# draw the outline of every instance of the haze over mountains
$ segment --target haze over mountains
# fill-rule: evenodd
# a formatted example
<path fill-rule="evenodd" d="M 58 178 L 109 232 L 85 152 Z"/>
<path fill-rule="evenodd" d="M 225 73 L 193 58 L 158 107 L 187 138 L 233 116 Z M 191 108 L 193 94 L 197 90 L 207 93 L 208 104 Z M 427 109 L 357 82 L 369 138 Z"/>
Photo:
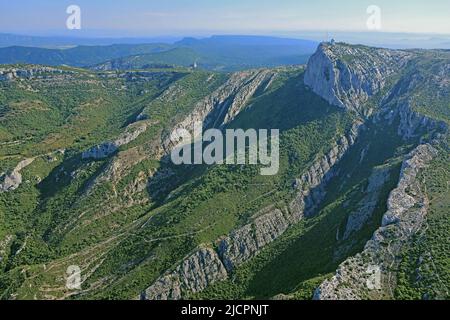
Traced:
<path fill-rule="evenodd" d="M 357 31 L 352 32 L 346 31 L 323 31 L 302 31 L 277 33 L 276 32 L 259 35 L 255 34 L 256 38 L 260 37 L 292 39 L 303 39 L 316 42 L 327 41 L 333 38 L 343 42 L 396 49 L 411 49 L 415 48 L 432 49 L 450 49 L 450 35 L 446 34 L 426 34 L 414 33 Z M 86 46 L 122 44 L 140 44 L 159 43 L 172 44 L 185 38 L 184 36 L 134 37 L 120 37 L 114 36 L 102 37 L 97 35 L 85 36 L 80 35 L 76 36 L 71 36 L 69 32 L 65 35 L 55 36 L 29 36 L 25 35 L 0 33 L 0 47 L 17 46 L 37 47 L 46 48 L 68 48 L 76 46 Z M 201 33 L 192 37 L 199 39 L 206 39 L 212 37 L 211 35 L 221 33 Z M 237 35 L 229 34 L 227 36 L 234 36 L 243 37 Z"/>
<path fill-rule="evenodd" d="M 92 37 L 86 37 L 65 35 L 53 36 L 44 36 L 28 35 L 8 33 L 0 33 L 0 47 L 19 46 L 45 48 L 68 48 L 78 46 L 104 46 L 116 44 L 138 44 L 161 43 L 171 44 L 182 39 L 179 37 Z"/>
<path fill-rule="evenodd" d="M 0 34 L 0 63 L 6 64 L 27 63 L 50 65 L 54 66 L 63 64 L 78 67 L 92 67 L 99 70 L 130 69 L 148 68 L 154 66 L 168 67 L 177 65 L 186 67 L 195 64 L 205 69 L 228 71 L 233 71 L 259 67 L 271 67 L 279 65 L 305 64 L 319 42 L 334 37 L 342 41 L 348 41 L 352 43 L 366 44 L 389 48 L 450 48 L 450 37 L 445 35 L 391 33 L 351 32 L 310 32 L 300 33 L 301 37 L 313 40 L 304 40 L 298 39 L 299 35 L 294 38 L 261 36 L 251 36 L 233 35 L 178 39 L 174 37 L 142 38 L 94 38 L 25 36 L 9 34 Z"/>
<path fill-rule="evenodd" d="M 106 46 L 78 46 L 67 49 L 53 49 L 16 46 L 0 48 L 0 63 L 7 64 L 26 63 L 41 64 L 54 66 L 63 64 L 78 67 L 87 67 L 111 60 L 109 64 L 109 68 L 120 69 L 138 69 L 154 65 L 171 65 L 188 66 L 196 63 L 202 68 L 217 70 L 235 70 L 258 67 L 269 66 L 299 64 L 305 63 L 310 55 L 314 52 L 317 42 L 304 40 L 250 36 L 215 36 L 210 38 L 202 39 L 187 38 L 172 44 L 163 43 L 141 44 L 118 44 Z M 102 68 L 108 68 L 107 63 Z"/>

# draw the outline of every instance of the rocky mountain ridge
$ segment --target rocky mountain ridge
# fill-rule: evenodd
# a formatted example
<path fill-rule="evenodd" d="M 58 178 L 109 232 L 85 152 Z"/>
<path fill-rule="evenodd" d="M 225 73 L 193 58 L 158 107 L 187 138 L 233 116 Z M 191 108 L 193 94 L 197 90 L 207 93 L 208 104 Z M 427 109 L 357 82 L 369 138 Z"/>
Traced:
<path fill-rule="evenodd" d="M 106 158 L 110 156 L 116 152 L 121 146 L 128 144 L 138 138 L 140 134 L 141 134 L 147 130 L 147 125 L 148 124 L 144 123 L 137 126 L 126 128 L 129 129 L 114 141 L 106 142 L 100 145 L 95 146 L 88 150 L 82 153 L 82 159 L 101 159 Z"/>
<path fill-rule="evenodd" d="M 381 100 L 379 108 L 372 118 L 374 123 L 399 121 L 398 135 L 406 140 L 421 136 L 424 132 L 428 133 L 427 139 L 406 157 L 403 163 L 399 182 L 397 188 L 391 192 L 388 202 L 388 210 L 383 217 L 382 225 L 367 244 L 362 253 L 345 261 L 332 279 L 324 282 L 315 292 L 314 299 L 324 300 L 349 299 L 368 299 L 393 298 L 393 289 L 395 285 L 395 267 L 398 263 L 397 257 L 403 247 L 411 240 L 413 235 L 419 230 L 426 215 L 428 201 L 420 186 L 420 182 L 416 179 L 418 174 L 433 158 L 437 152 L 432 146 L 438 139 L 443 138 L 448 134 L 448 126 L 446 122 L 433 119 L 413 109 L 414 90 L 421 86 L 416 73 L 412 75 L 406 73 Z M 333 51 L 351 55 L 354 61 L 355 55 L 347 46 L 339 45 L 335 46 L 324 44 L 312 58 L 310 62 L 316 67 L 306 72 L 305 83 L 311 86 L 313 90 L 334 105 L 356 111 L 360 110 L 361 103 L 367 102 L 368 98 L 383 89 L 388 76 L 395 71 L 390 66 L 393 58 L 399 69 L 403 67 L 414 57 L 414 53 L 379 49 L 371 49 L 372 55 L 364 61 L 374 65 L 375 74 L 369 79 L 364 76 L 366 70 L 357 64 L 354 68 L 360 70 L 356 71 L 343 68 L 342 56 L 338 59 Z M 448 76 L 441 72 L 428 81 L 438 84 L 442 89 L 448 85 Z M 357 213 L 349 219 L 344 237 L 348 235 L 363 216 Z M 388 63 L 381 66 L 375 62 L 380 55 Z M 325 73 L 321 77 L 317 70 L 321 70 Z M 352 84 L 348 82 L 348 74 Z M 327 74 L 332 74 L 328 79 Z M 374 196 L 373 192 L 369 197 Z"/>
<path fill-rule="evenodd" d="M 389 78 L 405 66 L 415 55 L 410 52 L 397 51 L 340 45 L 322 44 L 310 60 L 305 75 L 305 84 L 331 104 L 360 114 L 367 118 L 375 111 L 374 122 L 384 117 L 384 121 L 394 121 L 395 116 L 400 119 L 398 134 L 406 139 L 419 134 L 421 129 L 442 134 L 448 130 L 444 123 L 435 121 L 404 106 L 386 116 L 386 107 L 377 107 L 382 110 L 364 109 L 370 99 L 385 89 Z M 205 274 L 208 265 L 220 265 L 209 274 L 210 281 L 205 281 L 199 286 L 188 285 L 195 277 L 185 278 L 175 270 L 177 276 L 175 281 L 171 273 L 162 277 L 146 290 L 143 299 L 181 299 L 186 294 L 202 291 L 210 284 L 225 279 L 222 266 L 230 273 L 238 266 L 255 256 L 261 249 L 275 240 L 289 228 L 305 215 L 312 214 L 324 196 L 326 183 L 334 175 L 333 166 L 355 142 L 358 131 L 363 122 L 355 123 L 349 137 L 344 136 L 328 154 L 314 163 L 306 173 L 295 184 L 299 191 L 297 198 L 284 210 L 273 208 L 267 208 L 257 215 L 253 222 L 235 231 L 219 241 L 218 252 L 211 251 L 210 262 L 191 270 L 195 274 Z M 386 237 L 384 241 L 397 242 L 387 230 L 392 225 L 398 226 L 401 237 L 399 246 L 420 228 L 420 222 L 426 213 L 426 199 L 420 195 L 420 188 L 415 178 L 419 170 L 425 166 L 435 154 L 435 150 L 428 144 L 422 144 L 413 151 L 404 162 L 398 186 L 392 193 L 388 201 L 389 210 L 384 216 L 381 228 L 367 245 L 362 255 L 367 255 L 386 256 L 381 249 L 380 238 Z M 336 277 L 322 284 L 315 294 L 316 299 L 335 299 L 364 298 L 364 295 L 352 292 L 353 288 L 348 288 L 344 285 L 342 290 L 335 289 L 348 280 L 348 273 L 355 279 L 367 279 L 383 266 L 373 264 L 364 264 L 365 277 L 359 273 L 345 272 L 345 267 L 340 268 Z M 358 230 L 370 214 L 367 210 L 373 210 L 370 204 L 377 198 L 377 191 L 387 179 L 386 173 L 381 171 L 372 175 L 368 188 L 368 198 L 362 199 L 360 207 L 362 211 L 351 216 L 348 222 L 344 236 L 348 238 L 353 230 Z M 417 200 L 406 194 L 405 190 L 412 188 L 416 191 Z M 386 94 L 382 105 L 386 106 L 391 95 Z M 410 210 L 417 203 L 421 209 Z M 188 257 L 177 269 L 188 261 L 193 257 Z M 403 204 L 400 198 L 409 200 Z M 194 288 L 191 292 L 188 288 Z"/>
<path fill-rule="evenodd" d="M 184 129 L 192 133 L 193 127 L 195 123 L 202 123 L 204 127 L 220 128 L 226 124 L 232 121 L 258 89 L 269 84 L 272 78 L 276 76 L 276 72 L 272 70 L 253 70 L 233 73 L 227 82 L 210 95 L 198 103 L 185 119 L 181 121 L 173 127 L 172 132 L 179 129 Z M 172 141 L 170 136 L 164 138 L 162 143 L 168 155 L 178 141 L 175 136 L 175 141 Z"/>
<path fill-rule="evenodd" d="M 44 79 L 53 76 L 57 75 L 70 74 L 74 72 L 67 70 L 62 70 L 58 68 L 41 66 L 28 66 L 26 67 L 0 67 L 0 81 L 10 81 L 20 79 L 25 79 L 29 80 L 34 79 Z"/>
<path fill-rule="evenodd" d="M 12 287 L 0 293 L 0 297 L 87 298 L 135 298 L 155 300 L 201 298 L 311 298 L 315 289 L 315 299 L 366 299 L 393 298 L 402 251 L 427 220 L 429 200 L 419 177 L 434 159 L 448 133 L 445 105 L 448 100 L 448 78 L 446 62 L 440 52 L 401 51 L 325 43 L 320 46 L 305 71 L 303 67 L 259 69 L 226 74 L 193 70 L 95 72 L 78 70 L 82 75 L 72 75 L 77 85 L 67 100 L 82 86 L 93 84 L 95 94 L 73 104 L 93 113 L 82 113 L 81 123 L 86 124 L 92 115 L 115 108 L 118 121 L 100 136 L 87 131 L 74 131 L 79 144 L 60 158 L 47 153 L 48 149 L 30 154 L 37 161 L 15 168 L 18 157 L 4 157 L 5 168 L 12 168 L 0 177 L 0 210 L 0 216 L 6 222 L 24 220 L 20 230 L 0 228 L 0 265 Z M 194 122 L 201 122 L 205 128 L 251 127 L 280 128 L 282 141 L 280 175 L 263 179 L 246 166 L 175 167 L 166 159 L 177 141 L 170 134 L 174 128 L 192 130 Z M 62 76 L 55 72 L 40 82 L 28 75 L 0 84 L 20 92 L 32 87 L 35 100 L 18 104 L 10 99 L 0 104 L 3 114 L 29 106 L 41 110 L 48 86 L 55 85 Z M 83 272 L 82 291 L 65 291 L 62 276 L 67 265 L 79 264 Z M 73 84 L 69 76 L 61 86 L 62 92 Z M 22 140 L 3 135 L 7 145 Z M 120 100 L 111 99 L 117 89 L 121 92 Z M 30 277 L 15 277 L 26 269 Z M 337 267 L 336 275 L 324 281 L 324 274 L 334 274 Z M 37 266 L 28 270 L 30 260 Z"/>
<path fill-rule="evenodd" d="M 372 110 L 363 110 L 365 103 L 373 96 L 382 91 L 385 87 L 390 76 L 394 74 L 408 63 L 413 56 L 411 52 L 382 49 L 359 46 L 350 46 L 343 44 L 339 44 L 322 43 L 314 55 L 310 58 L 305 76 L 305 84 L 309 86 L 314 92 L 322 97 L 331 104 L 347 110 L 351 110 L 366 115 L 370 115 Z"/>
<path fill-rule="evenodd" d="M 228 236 L 218 240 L 219 244 L 217 252 L 212 249 L 207 249 L 208 254 L 204 255 L 205 249 L 201 248 L 195 254 L 184 259 L 176 269 L 155 281 L 142 295 L 141 299 L 180 299 L 191 293 L 201 292 L 210 285 L 225 279 L 232 273 L 233 269 L 257 255 L 260 250 L 278 238 L 291 226 L 296 224 L 304 217 L 305 203 L 312 203 L 321 199 L 312 200 L 313 190 L 318 187 L 325 185 L 333 175 L 333 166 L 340 161 L 347 151 L 356 141 L 361 124 L 357 121 L 347 135 L 338 139 L 334 147 L 325 155 L 314 162 L 304 175 L 297 180 L 296 187 L 298 194 L 289 207 L 282 210 L 273 207 L 269 207 L 256 214 L 252 222 L 233 232 Z M 179 272 L 183 265 L 193 266 L 189 271 L 189 277 Z M 190 261 L 198 256 L 202 257 L 203 264 L 193 264 Z M 206 277 L 207 281 L 202 281 L 199 285 L 198 280 Z"/>
<path fill-rule="evenodd" d="M 418 174 L 433 158 L 437 152 L 431 144 L 424 144 L 417 147 L 407 158 L 403 163 L 399 182 L 397 188 L 392 191 L 388 200 L 388 210 L 383 217 L 382 225 L 374 234 L 362 253 L 345 261 L 337 271 L 336 275 L 330 280 L 325 281 L 315 292 L 314 299 L 321 300 L 333 300 L 374 299 L 393 298 L 393 289 L 395 285 L 395 270 L 399 262 L 398 255 L 402 248 L 421 227 L 427 213 L 428 200 L 416 178 Z"/>

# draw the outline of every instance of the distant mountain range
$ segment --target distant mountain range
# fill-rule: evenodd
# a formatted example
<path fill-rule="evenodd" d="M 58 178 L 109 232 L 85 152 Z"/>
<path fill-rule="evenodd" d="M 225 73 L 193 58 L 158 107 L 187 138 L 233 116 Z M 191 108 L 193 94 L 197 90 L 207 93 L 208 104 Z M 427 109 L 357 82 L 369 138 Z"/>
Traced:
<path fill-rule="evenodd" d="M 68 65 L 78 67 L 88 66 L 116 58 L 133 55 L 164 51 L 169 49 L 171 45 L 163 44 L 141 44 L 137 45 L 129 44 L 117 44 L 119 45 L 99 46 L 79 46 L 69 49 L 52 49 L 29 47 L 24 47 L 16 46 L 4 48 L 0 48 L 0 64 L 15 64 L 20 63 L 49 65 L 53 66 L 62 65 Z"/>
<path fill-rule="evenodd" d="M 0 64 L 16 64 L 23 63 L 56 66 L 63 64 L 76 67 L 87 67 L 98 65 L 94 68 L 105 70 L 120 69 L 140 69 L 157 64 L 188 66 L 197 63 L 201 68 L 215 70 L 238 70 L 250 68 L 283 65 L 304 64 L 317 46 L 317 42 L 308 40 L 288 39 L 272 37 L 252 36 L 215 36 L 203 39 L 186 38 L 173 44 L 161 43 L 139 44 L 115 44 L 107 46 L 100 45 L 90 46 L 78 46 L 66 49 L 52 49 L 36 47 L 15 46 L 0 48 Z M 30 43 L 33 43 L 34 39 L 30 37 Z"/>
<path fill-rule="evenodd" d="M 157 64 L 167 64 L 187 66 L 197 63 L 201 68 L 211 70 L 236 71 L 250 68 L 285 65 L 305 64 L 317 46 L 317 42 L 306 40 L 289 39 L 270 37 L 248 36 L 215 36 L 203 39 L 186 38 L 174 44 L 169 51 L 153 52 L 147 54 L 115 59 L 94 67 L 98 70 L 117 70 L 140 69 Z"/>
<path fill-rule="evenodd" d="M 178 37 L 141 37 L 137 38 L 133 37 L 100 37 L 102 38 L 94 37 L 84 37 L 62 36 L 39 36 L 21 35 L 6 33 L 0 33 L 0 47 L 21 46 L 47 48 L 54 49 L 58 48 L 60 49 L 78 46 L 87 46 L 100 45 L 104 46 L 116 44 L 137 44 L 160 43 L 167 43 L 171 44 L 181 39 Z"/>

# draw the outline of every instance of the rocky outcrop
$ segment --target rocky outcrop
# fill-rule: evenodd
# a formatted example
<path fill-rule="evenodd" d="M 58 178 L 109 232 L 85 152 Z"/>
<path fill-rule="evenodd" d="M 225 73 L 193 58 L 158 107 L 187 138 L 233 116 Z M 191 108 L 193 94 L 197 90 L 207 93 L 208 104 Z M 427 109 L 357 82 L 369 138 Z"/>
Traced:
<path fill-rule="evenodd" d="M 75 73 L 72 71 L 59 69 L 50 67 L 40 66 L 30 66 L 29 67 L 19 68 L 0 68 L 0 81 L 9 81 L 17 79 L 43 79 L 49 76 L 57 74 L 70 74 Z"/>
<path fill-rule="evenodd" d="M 410 101 L 398 101 L 398 103 L 387 103 L 373 119 L 374 123 L 379 122 L 387 121 L 391 123 L 396 120 L 399 120 L 398 133 L 404 140 L 420 137 L 425 132 L 429 134 L 429 140 L 437 138 L 441 135 L 448 133 L 448 126 L 446 122 L 437 120 L 423 114 L 413 109 Z"/>
<path fill-rule="evenodd" d="M 227 273 L 225 268 L 215 251 L 209 248 L 200 248 L 199 250 L 184 260 L 176 267 L 174 271 L 170 272 L 159 279 L 141 295 L 141 299 L 148 300 L 178 300 L 182 298 L 185 293 L 196 293 L 202 291 L 212 284 L 227 278 Z"/>
<path fill-rule="evenodd" d="M 221 241 L 219 247 L 219 254 L 226 268 L 230 272 L 237 266 L 241 264 L 257 254 L 262 248 L 276 239 L 286 231 L 290 224 L 289 219 L 278 209 L 273 209 L 258 217 L 251 223 L 233 232 L 232 234 Z"/>
<path fill-rule="evenodd" d="M 364 124 L 360 121 L 356 121 L 347 136 L 342 136 L 329 152 L 317 160 L 301 178 L 296 180 L 295 186 L 299 191 L 296 198 L 292 202 L 290 205 L 291 212 L 301 212 L 308 216 L 313 214 L 324 197 L 326 193 L 325 188 L 327 184 L 337 173 L 334 168 L 334 166 L 345 154 L 351 146 L 355 143 L 360 130 Z"/>
<path fill-rule="evenodd" d="M 16 167 L 9 173 L 4 173 L 4 174 L 0 176 L 0 193 L 5 192 L 7 192 L 15 190 L 21 185 L 22 181 L 22 175 L 20 171 L 31 164 L 35 159 L 36 158 L 29 158 L 31 159 L 26 159 L 18 163 Z"/>
<path fill-rule="evenodd" d="M 367 243 L 363 252 L 345 261 L 339 268 L 334 277 L 326 281 L 316 290 L 314 298 L 324 300 L 351 299 L 368 299 L 393 298 L 393 289 L 395 285 L 395 271 L 399 261 L 398 257 L 402 248 L 421 227 L 427 213 L 428 201 L 417 178 L 419 173 L 432 159 L 437 153 L 436 149 L 429 144 L 422 144 L 409 154 L 403 163 L 398 186 L 391 193 L 388 200 L 388 209 L 383 218 L 382 225 L 374 234 L 371 240 Z"/>
<path fill-rule="evenodd" d="M 8 248 L 14 237 L 11 235 L 7 235 L 5 238 L 0 240 L 0 262 L 1 264 L 4 260 L 4 258 L 7 254 Z"/>
<path fill-rule="evenodd" d="M 265 208 L 254 216 L 248 224 L 232 232 L 229 236 L 219 239 L 218 254 L 214 251 L 209 251 L 208 259 L 204 259 L 205 265 L 198 268 L 183 268 L 189 271 L 181 273 L 182 266 L 189 266 L 194 258 L 198 253 L 184 260 L 175 271 L 165 275 L 156 281 L 142 296 L 147 299 L 182 299 L 187 292 L 199 292 L 205 289 L 207 285 L 227 278 L 227 272 L 231 273 L 235 268 L 258 254 L 263 248 L 277 239 L 291 226 L 299 222 L 304 215 L 305 204 L 311 201 L 311 190 L 324 185 L 332 176 L 333 168 L 355 142 L 362 123 L 357 121 L 347 136 L 342 136 L 326 155 L 317 159 L 302 177 L 296 181 L 297 196 L 288 208 L 283 211 L 274 207 Z M 214 270 L 209 278 L 205 276 L 205 270 Z M 199 285 L 194 285 L 196 279 L 200 279 Z M 200 249 L 200 253 L 206 249 Z"/>
<path fill-rule="evenodd" d="M 146 131 L 147 125 L 143 124 L 133 128 L 133 127 L 128 130 L 118 138 L 116 140 L 108 142 L 95 146 L 88 150 L 82 153 L 82 159 L 103 159 L 108 157 L 115 153 L 121 145 L 122 146 L 128 144 L 138 138 L 140 134 Z"/>
<path fill-rule="evenodd" d="M 92 185 L 102 181 L 118 180 L 122 173 L 132 166 L 144 160 L 150 156 L 155 159 L 162 158 L 170 153 L 177 143 L 176 139 L 172 141 L 171 133 L 177 129 L 185 129 L 191 132 L 195 122 L 199 122 L 203 123 L 205 127 L 219 127 L 232 120 L 239 113 L 256 91 L 264 85 L 266 87 L 276 72 L 272 70 L 251 70 L 249 71 L 237 72 L 231 75 L 230 79 L 208 96 L 197 103 L 189 114 L 171 129 L 166 131 L 161 134 L 161 140 L 149 141 L 145 151 L 140 148 L 133 148 L 119 153 L 111 162 L 105 171 Z M 107 142 L 88 151 L 82 157 L 89 158 L 99 159 L 107 157 L 117 152 L 117 146 L 115 142 Z M 186 94 L 179 85 L 175 84 L 166 89 L 157 99 L 166 103 L 179 99 L 180 95 Z M 146 119 L 145 109 L 136 119 L 138 121 Z"/>
<path fill-rule="evenodd" d="M 317 159 L 302 177 L 296 180 L 295 185 L 297 191 L 297 195 L 290 205 L 288 209 L 284 214 L 278 209 L 266 209 L 267 213 L 257 215 L 253 222 L 235 231 L 229 236 L 221 240 L 219 247 L 219 254 L 228 270 L 230 271 L 256 255 L 264 247 L 275 240 L 287 230 L 287 228 L 299 222 L 305 214 L 312 214 L 324 196 L 324 187 L 331 178 L 335 174 L 334 167 L 345 154 L 350 147 L 355 143 L 361 123 L 357 122 L 348 135 L 341 137 L 326 155 Z"/>
<path fill-rule="evenodd" d="M 349 214 L 343 237 L 344 240 L 349 239 L 352 234 L 362 229 L 363 226 L 368 222 L 372 215 L 378 204 L 381 191 L 383 187 L 390 177 L 390 167 L 384 167 L 382 168 L 375 168 L 372 174 L 369 178 L 368 184 L 364 191 L 364 197 L 357 205 L 357 209 Z"/>
<path fill-rule="evenodd" d="M 105 142 L 105 143 L 95 146 L 88 150 L 82 153 L 82 159 L 103 159 L 108 157 L 114 153 L 118 150 L 118 146 L 113 142 Z"/>
<path fill-rule="evenodd" d="M 421 58 L 410 63 L 417 66 L 410 71 L 405 73 L 385 97 L 381 101 L 381 109 L 374 119 L 375 122 L 389 121 L 391 123 L 394 121 L 399 121 L 398 132 L 405 140 L 420 137 L 425 133 L 428 135 L 429 142 L 434 139 L 439 135 L 448 133 L 448 124 L 442 119 L 445 119 L 445 111 L 437 112 L 433 109 L 439 109 L 439 105 L 446 106 L 449 100 L 450 84 L 447 59 L 443 58 L 433 59 L 433 70 L 431 71 L 427 68 L 423 68 L 420 64 Z"/>
<path fill-rule="evenodd" d="M 400 124 L 398 130 L 398 134 L 405 139 L 413 138 L 420 136 L 420 132 L 437 133 L 445 133 L 448 131 L 448 127 L 445 122 L 436 120 L 426 116 L 416 111 L 415 112 L 407 102 L 399 107 L 398 111 L 400 118 Z"/>
<path fill-rule="evenodd" d="M 199 122 L 203 123 L 204 127 L 213 127 L 218 128 L 232 121 L 236 116 L 245 106 L 249 100 L 262 85 L 267 84 L 276 73 L 272 70 L 251 70 L 249 71 L 237 72 L 232 75 L 229 80 L 210 95 L 205 98 L 196 105 L 191 113 L 175 126 L 172 131 L 179 129 L 185 129 L 191 132 L 194 124 Z M 178 142 L 178 140 L 172 142 L 170 134 L 163 136 L 163 144 L 167 154 L 169 153 Z"/>
<path fill-rule="evenodd" d="M 371 111 L 363 110 L 364 104 L 368 101 L 370 97 L 381 91 L 385 87 L 388 78 L 408 62 L 412 55 L 410 52 L 372 48 L 361 46 L 354 46 L 343 44 L 336 44 L 322 43 L 316 52 L 309 60 L 304 79 L 305 84 L 310 87 L 313 91 L 331 104 L 348 110 L 352 110 L 366 114 Z"/>
<path fill-rule="evenodd" d="M 429 104 L 435 104 L 444 103 L 446 91 L 448 97 L 449 87 L 448 75 L 434 75 L 431 77 L 428 75 L 423 75 L 418 72 L 412 75 L 409 74 L 403 77 L 381 101 L 381 108 L 372 121 L 377 122 L 382 122 L 386 121 L 392 124 L 395 121 L 399 121 L 398 134 L 406 140 L 422 136 L 426 132 L 429 136 L 429 140 L 436 138 L 436 135 L 448 133 L 448 124 L 444 121 L 434 118 L 415 110 L 414 105 L 418 104 L 417 100 L 419 95 L 417 92 L 425 90 Z M 437 87 L 441 87 L 443 92 L 437 92 L 423 88 L 423 82 L 426 82 L 428 86 Z"/>
<path fill-rule="evenodd" d="M 397 188 L 391 192 L 388 202 L 388 210 L 383 218 L 382 227 L 384 227 L 402 222 L 401 226 L 406 227 L 405 230 L 410 232 L 415 229 L 413 225 L 421 221 L 426 213 L 425 207 L 426 201 L 425 196 L 421 191 L 419 183 L 416 178 L 420 171 L 430 162 L 437 152 L 429 143 L 418 147 L 409 155 L 408 159 L 404 161 L 402 168 L 400 180 Z M 417 205 L 423 210 L 415 210 L 416 213 L 421 213 L 412 221 L 408 221 L 407 219 L 403 219 L 405 213 Z M 406 226 L 405 223 L 412 223 Z"/>

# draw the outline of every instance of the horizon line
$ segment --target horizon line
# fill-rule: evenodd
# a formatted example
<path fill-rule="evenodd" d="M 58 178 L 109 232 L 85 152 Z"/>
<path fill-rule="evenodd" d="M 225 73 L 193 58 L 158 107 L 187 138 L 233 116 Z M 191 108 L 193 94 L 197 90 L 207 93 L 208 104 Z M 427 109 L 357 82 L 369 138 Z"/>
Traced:
<path fill-rule="evenodd" d="M 205 31 L 195 30 L 179 33 L 178 32 L 142 35 L 90 35 L 79 30 L 71 32 L 78 34 L 70 35 L 69 32 L 63 33 L 56 33 L 53 31 L 38 32 L 38 33 L 23 31 L 10 31 L 0 32 L 0 34 L 18 36 L 41 37 L 50 37 L 73 38 L 105 39 L 136 38 L 159 38 L 170 37 L 177 38 L 200 37 L 227 36 L 259 36 L 285 38 L 288 37 L 300 37 L 300 34 L 296 35 L 293 33 L 335 33 L 358 34 L 367 34 L 374 35 L 378 34 L 391 35 L 431 36 L 443 36 L 450 37 L 450 33 L 426 32 L 414 32 L 392 31 L 378 31 L 356 30 L 316 30 L 302 29 L 302 30 L 264 31 L 233 32 L 216 30 Z M 114 32 L 114 30 L 91 30 L 94 32 Z M 117 32 L 125 32 L 125 30 L 117 30 Z M 136 31 L 140 33 L 144 31 Z"/>

